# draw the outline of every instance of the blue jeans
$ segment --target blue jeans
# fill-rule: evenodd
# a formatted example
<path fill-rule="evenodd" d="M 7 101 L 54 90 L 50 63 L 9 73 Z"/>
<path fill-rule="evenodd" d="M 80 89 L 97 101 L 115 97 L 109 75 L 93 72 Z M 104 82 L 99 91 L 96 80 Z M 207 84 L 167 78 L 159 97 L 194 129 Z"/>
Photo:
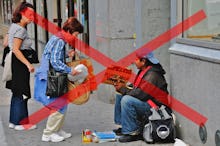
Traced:
<path fill-rule="evenodd" d="M 116 95 L 115 112 L 115 122 L 116 124 L 120 124 L 121 122 L 122 129 L 122 133 L 125 134 L 130 134 L 134 132 L 140 132 L 140 131 L 142 127 L 140 127 L 140 122 L 138 121 L 138 117 L 147 116 L 147 117 L 151 115 L 150 106 L 147 102 L 140 101 L 140 100 L 129 95 L 122 96 L 118 94 Z"/>
<path fill-rule="evenodd" d="M 20 121 L 21 122 L 22 121 L 22 123 L 22 124 L 26 124 L 28 123 L 28 119 L 25 119 L 25 118 L 28 118 L 28 110 L 27 103 L 28 99 L 23 99 L 23 96 L 19 96 L 17 97 L 12 95 L 10 109 L 10 117 L 9 122 L 14 124 L 17 125 L 21 125 Z M 21 120 L 25 120 L 24 119 L 26 120 L 24 121 Z"/>
<path fill-rule="evenodd" d="M 114 115 L 114 120 L 115 124 L 120 125 L 121 125 L 121 100 L 123 96 L 120 94 L 116 94 L 115 104 Z"/>

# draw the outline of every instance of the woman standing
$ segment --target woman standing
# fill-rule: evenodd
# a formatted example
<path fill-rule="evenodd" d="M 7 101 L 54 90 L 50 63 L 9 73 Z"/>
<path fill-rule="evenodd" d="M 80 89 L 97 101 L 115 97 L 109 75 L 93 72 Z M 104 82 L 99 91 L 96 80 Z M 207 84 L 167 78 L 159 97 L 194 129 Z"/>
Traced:
<path fill-rule="evenodd" d="M 83 27 L 79 21 L 74 17 L 70 17 L 64 24 L 63 27 L 63 31 L 62 31 L 57 34 L 52 36 L 46 45 L 45 48 L 44 52 L 42 56 L 41 63 L 40 67 L 38 68 L 36 72 L 35 79 L 34 98 L 48 108 L 50 112 L 50 116 L 48 118 L 47 122 L 46 127 L 43 132 L 42 139 L 42 141 L 50 142 L 58 142 L 62 141 L 67 138 L 71 137 L 71 133 L 66 133 L 66 132 L 62 130 L 62 128 L 64 121 L 65 115 L 67 108 L 67 104 L 66 99 L 65 99 L 58 97 L 50 97 L 46 96 L 47 78 L 47 72 L 49 69 L 49 64 L 58 72 L 67 73 L 73 75 L 79 74 L 78 73 L 78 72 L 70 67 L 67 66 L 64 61 L 66 58 L 65 50 L 65 46 L 66 42 L 73 42 L 75 37 L 77 37 L 79 33 L 83 33 Z M 68 54 L 70 58 L 71 57 L 75 54 L 74 50 L 71 50 Z M 71 37 L 70 37 L 66 35 L 67 33 L 71 34 Z M 53 102 L 56 100 L 55 104 Z M 53 103 L 52 105 L 50 104 Z"/>
<path fill-rule="evenodd" d="M 8 44 L 11 51 L 12 49 L 12 80 L 7 82 L 6 84 L 6 88 L 11 89 L 12 93 L 11 103 L 10 107 L 10 111 L 9 128 L 13 128 L 16 130 L 25 130 L 24 126 L 32 127 L 29 129 L 33 129 L 37 127 L 34 125 L 29 124 L 28 117 L 28 110 L 27 103 L 29 98 L 31 98 L 30 87 L 29 80 L 30 82 L 30 73 L 35 71 L 33 66 L 22 53 L 24 50 L 28 50 L 31 49 L 32 44 L 27 32 L 26 27 L 28 24 L 32 22 L 34 14 L 28 14 L 30 15 L 32 19 L 29 19 L 21 14 L 23 12 L 28 8 L 33 10 L 33 5 L 29 3 L 25 2 L 22 2 L 15 10 L 13 14 L 12 21 L 13 22 L 10 27 L 8 33 Z M 28 125 L 24 125 L 24 124 L 28 124 Z"/>

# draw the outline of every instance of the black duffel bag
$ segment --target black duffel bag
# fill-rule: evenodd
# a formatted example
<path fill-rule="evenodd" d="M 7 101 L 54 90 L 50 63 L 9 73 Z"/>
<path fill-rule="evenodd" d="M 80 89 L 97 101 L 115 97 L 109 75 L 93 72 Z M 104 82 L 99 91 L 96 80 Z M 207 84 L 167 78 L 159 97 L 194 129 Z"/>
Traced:
<path fill-rule="evenodd" d="M 145 142 L 150 143 L 174 143 L 175 141 L 176 135 L 174 122 L 172 117 L 167 111 L 164 105 L 162 105 L 158 110 L 152 109 L 151 108 L 152 114 L 149 118 L 149 122 L 144 126 L 143 133 L 143 137 Z"/>

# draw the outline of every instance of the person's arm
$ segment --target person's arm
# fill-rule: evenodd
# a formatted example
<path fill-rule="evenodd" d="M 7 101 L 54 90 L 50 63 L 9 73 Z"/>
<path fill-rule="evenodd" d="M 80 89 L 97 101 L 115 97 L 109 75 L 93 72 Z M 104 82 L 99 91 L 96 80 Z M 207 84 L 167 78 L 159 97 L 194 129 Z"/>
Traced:
<path fill-rule="evenodd" d="M 65 58 L 64 52 L 63 48 L 65 44 L 60 38 L 59 40 L 56 41 L 58 41 L 52 50 L 54 50 L 51 53 L 51 57 L 50 62 L 54 69 L 57 71 L 70 74 L 75 75 L 79 73 L 80 72 L 78 72 L 65 64 L 63 61 Z"/>
<path fill-rule="evenodd" d="M 147 100 L 152 98 L 150 94 L 151 93 L 153 93 L 156 87 L 155 84 L 156 86 L 157 80 L 157 75 L 153 72 L 148 72 L 141 81 L 140 85 L 136 88 L 134 88 L 127 94 L 130 95 L 141 100 L 142 101 L 147 101 Z M 146 94 L 146 89 L 149 92 L 147 93 Z"/>
<path fill-rule="evenodd" d="M 8 46 L 8 34 L 6 34 L 3 40 L 3 44 L 4 48 Z"/>
<path fill-rule="evenodd" d="M 131 88 L 127 87 L 125 84 L 125 83 L 120 82 L 116 82 L 115 81 L 114 86 L 117 92 L 121 93 L 119 94 L 125 95 L 130 92 Z"/>
<path fill-rule="evenodd" d="M 13 49 L 12 50 L 14 54 L 20 61 L 26 65 L 29 71 L 30 72 L 34 72 L 34 68 L 30 62 L 26 59 L 20 50 L 20 48 L 22 44 L 23 40 L 19 38 L 14 38 L 13 41 Z"/>

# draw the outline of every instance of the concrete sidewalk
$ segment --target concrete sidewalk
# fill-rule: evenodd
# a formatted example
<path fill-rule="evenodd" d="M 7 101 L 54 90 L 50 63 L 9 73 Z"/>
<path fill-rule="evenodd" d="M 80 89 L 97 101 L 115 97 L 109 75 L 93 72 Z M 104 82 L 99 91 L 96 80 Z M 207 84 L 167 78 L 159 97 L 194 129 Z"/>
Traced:
<path fill-rule="evenodd" d="M 36 125 L 39 127 L 37 129 L 28 131 L 16 131 L 8 128 L 9 105 L 1 105 L 0 108 L 1 117 L 0 124 L 0 135 L 1 139 L 0 140 L 1 146 L 51 146 L 49 145 L 58 146 L 76 146 L 85 145 L 81 141 L 81 133 L 83 129 L 87 128 L 92 130 L 103 131 L 109 131 L 115 128 L 113 121 L 113 105 L 104 103 L 96 99 L 95 94 L 93 94 L 89 102 L 83 105 L 79 106 L 73 105 L 69 105 L 68 110 L 63 129 L 66 131 L 71 132 L 73 136 L 65 141 L 59 143 L 55 143 L 41 142 L 41 135 L 46 123 L 46 119 Z M 41 104 L 38 103 L 33 100 L 29 102 L 29 108 L 30 114 L 42 108 Z M 99 144 L 95 143 L 88 144 L 92 146 L 98 145 L 113 146 L 111 145 L 118 146 L 126 145 L 118 142 L 108 142 Z M 141 141 L 126 143 L 127 146 L 138 146 L 147 145 L 145 142 Z M 171 146 L 174 144 L 154 144 L 154 146 Z"/>

